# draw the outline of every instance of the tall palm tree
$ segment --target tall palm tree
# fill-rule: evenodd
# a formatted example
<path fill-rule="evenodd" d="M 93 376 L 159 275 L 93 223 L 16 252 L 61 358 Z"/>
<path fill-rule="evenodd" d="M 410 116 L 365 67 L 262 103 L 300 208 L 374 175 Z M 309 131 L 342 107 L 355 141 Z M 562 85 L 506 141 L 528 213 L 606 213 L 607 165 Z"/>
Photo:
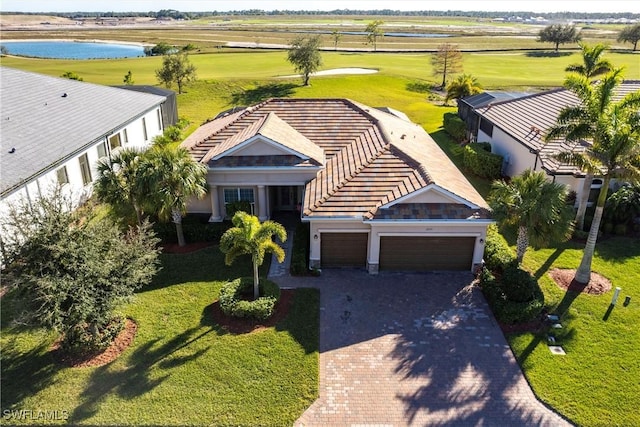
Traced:
<path fill-rule="evenodd" d="M 573 210 L 571 206 L 567 204 L 567 191 L 566 186 L 547 180 L 544 172 L 535 172 L 527 169 L 520 175 L 515 177 L 508 183 L 501 181 L 494 181 L 488 200 L 494 217 L 500 224 L 517 227 L 517 241 L 516 245 L 517 261 L 520 264 L 530 243 L 537 248 L 548 243 L 568 238 L 571 234 Z"/>
<path fill-rule="evenodd" d="M 583 64 L 572 64 L 566 67 L 565 71 L 570 72 L 574 72 L 589 78 L 604 74 L 612 70 L 614 65 L 607 59 L 602 59 L 602 55 L 607 48 L 607 46 L 603 44 L 597 44 L 593 46 L 590 46 L 585 43 L 580 43 L 582 54 Z"/>
<path fill-rule="evenodd" d="M 132 210 L 135 214 L 138 225 L 142 225 L 144 199 L 147 193 L 141 178 L 141 165 L 145 153 L 135 148 L 122 148 L 108 157 L 100 159 L 97 164 L 98 178 L 94 184 L 93 190 L 99 200 L 111 205 L 124 216 L 129 216 Z"/>
<path fill-rule="evenodd" d="M 283 261 L 285 257 L 284 250 L 271 238 L 275 235 L 283 243 L 287 238 L 286 230 L 281 224 L 269 220 L 261 223 L 257 217 L 238 210 L 232 219 L 234 227 L 227 230 L 223 235 L 220 241 L 220 249 L 225 255 L 225 262 L 228 266 L 234 261 L 237 256 L 245 254 L 251 255 L 253 266 L 254 288 L 254 299 L 259 298 L 259 286 L 258 267 L 263 264 L 265 253 L 269 252 L 274 254 L 279 262 Z"/>
<path fill-rule="evenodd" d="M 590 174 L 602 177 L 603 184 L 600 190 L 592 223 L 580 265 L 574 278 L 578 282 L 584 284 L 590 281 L 591 266 L 599 228 L 611 179 L 640 180 L 640 115 L 638 111 L 640 104 L 640 91 L 629 93 L 620 100 L 614 101 L 615 92 L 622 79 L 621 69 L 614 69 L 597 82 L 592 84 L 587 77 L 574 74 L 568 76 L 565 81 L 565 87 L 574 93 L 581 101 L 579 105 L 564 108 L 559 114 L 556 124 L 549 129 L 545 141 L 563 137 L 569 142 L 578 142 L 589 139 L 590 144 L 583 150 L 565 151 L 557 155 L 558 160 L 571 164 Z"/>
<path fill-rule="evenodd" d="M 480 93 L 482 89 L 481 85 L 478 83 L 477 78 L 469 74 L 462 74 L 452 81 L 451 81 L 447 87 L 447 94 L 445 98 L 445 104 L 452 99 L 459 99 L 463 97 Z"/>
<path fill-rule="evenodd" d="M 605 44 L 598 44 L 591 46 L 584 43 L 580 43 L 583 64 L 571 64 L 564 71 L 577 73 L 589 79 L 608 72 L 614 68 L 611 62 L 606 59 L 602 59 L 602 55 L 607 48 Z M 575 219 L 577 229 L 582 231 L 584 228 L 584 220 L 591 186 L 594 178 L 593 174 L 587 173 L 583 185 L 583 190 L 579 201 Z"/>
<path fill-rule="evenodd" d="M 188 200 L 193 197 L 203 198 L 207 191 L 207 185 L 206 181 L 207 171 L 206 166 L 193 160 L 188 151 L 180 147 L 161 146 L 155 146 L 146 153 L 146 163 L 142 166 L 146 169 L 144 173 L 145 185 L 149 190 L 148 206 L 154 210 L 160 220 L 165 221 L 172 220 L 176 226 L 179 247 L 186 245 L 182 226 L 182 218 L 186 211 Z"/>

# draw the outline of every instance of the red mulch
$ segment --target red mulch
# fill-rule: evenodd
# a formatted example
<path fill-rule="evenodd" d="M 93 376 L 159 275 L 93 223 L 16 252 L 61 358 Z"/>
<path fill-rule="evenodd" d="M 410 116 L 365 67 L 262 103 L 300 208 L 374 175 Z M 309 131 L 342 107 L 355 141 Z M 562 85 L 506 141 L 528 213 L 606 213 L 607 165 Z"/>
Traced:
<path fill-rule="evenodd" d="M 60 348 L 60 341 L 58 340 L 53 344 L 52 349 L 57 359 L 62 363 L 71 367 L 96 367 L 105 365 L 115 360 L 127 348 L 131 345 L 135 336 L 137 329 L 137 325 L 132 319 L 126 319 L 125 326 L 110 346 L 102 352 L 97 354 L 81 355 L 70 355 L 63 352 Z"/>
<path fill-rule="evenodd" d="M 176 243 L 169 243 L 161 245 L 164 253 L 179 254 L 191 253 L 205 248 L 215 244 L 212 242 L 198 242 L 194 243 L 191 243 L 181 247 Z"/>
<path fill-rule="evenodd" d="M 555 268 L 549 271 L 550 277 L 554 280 L 559 287 L 566 290 L 585 293 L 593 295 L 600 295 L 609 291 L 612 287 L 611 281 L 598 273 L 592 272 L 589 283 L 585 285 L 577 282 L 574 279 L 576 270 L 572 269 L 559 269 Z"/>
<path fill-rule="evenodd" d="M 228 316 L 222 313 L 219 306 L 219 302 L 215 301 L 212 305 L 213 320 L 225 330 L 230 333 L 235 334 L 242 334 L 260 331 L 274 326 L 286 317 L 289 312 L 291 306 L 295 295 L 295 289 L 282 289 L 280 298 L 274 309 L 274 314 L 269 318 L 263 321 L 253 319 L 239 318 Z"/>
<path fill-rule="evenodd" d="M 515 324 L 507 324 L 499 323 L 500 327 L 504 334 L 515 333 L 519 333 L 528 332 L 537 333 L 543 330 L 547 326 L 546 321 L 546 313 L 542 312 L 537 318 L 532 320 L 532 321 Z"/>

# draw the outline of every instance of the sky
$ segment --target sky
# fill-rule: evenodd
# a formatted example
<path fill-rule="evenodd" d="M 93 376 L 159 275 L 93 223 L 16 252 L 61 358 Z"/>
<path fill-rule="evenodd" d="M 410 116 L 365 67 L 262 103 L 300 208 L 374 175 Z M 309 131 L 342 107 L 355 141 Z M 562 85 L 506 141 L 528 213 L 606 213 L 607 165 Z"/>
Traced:
<path fill-rule="evenodd" d="M 173 9 L 181 11 L 220 11 L 253 9 L 272 10 L 278 9 L 303 10 L 365 9 L 420 10 L 505 11 L 558 12 L 566 11 L 581 12 L 625 12 L 640 13 L 640 1 L 628 0 L 609 1 L 603 0 L 468 0 L 81 0 L 0 0 L 0 11 L 35 12 L 53 12 L 96 11 L 100 12 L 115 11 L 157 11 L 163 9 Z"/>

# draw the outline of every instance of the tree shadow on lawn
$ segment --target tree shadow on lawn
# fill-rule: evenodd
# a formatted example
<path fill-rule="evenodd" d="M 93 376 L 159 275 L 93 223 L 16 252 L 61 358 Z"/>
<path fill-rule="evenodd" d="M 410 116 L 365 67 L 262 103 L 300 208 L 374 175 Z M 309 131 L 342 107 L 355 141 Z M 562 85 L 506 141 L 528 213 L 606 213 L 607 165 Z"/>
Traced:
<path fill-rule="evenodd" d="M 631 237 L 612 237 L 600 240 L 596 244 L 595 255 L 600 258 L 606 261 L 624 263 L 628 258 L 640 257 L 640 239 Z"/>
<path fill-rule="evenodd" d="M 575 52 L 555 51 L 550 51 L 544 50 L 542 51 L 529 51 L 525 53 L 525 56 L 533 58 L 544 58 L 563 57 L 570 56 Z"/>
<path fill-rule="evenodd" d="M 260 85 L 252 89 L 246 89 L 239 93 L 235 93 L 231 95 L 230 102 L 233 105 L 254 105 L 271 98 L 283 98 L 288 97 L 294 94 L 294 89 L 298 87 L 298 85 L 291 83 L 269 83 Z"/>
<path fill-rule="evenodd" d="M 81 396 L 83 403 L 74 409 L 69 418 L 69 423 L 74 424 L 79 423 L 92 417 L 99 411 L 101 403 L 110 395 L 114 393 L 125 399 L 131 399 L 142 395 L 154 389 L 171 375 L 171 370 L 197 359 L 208 351 L 208 347 L 186 354 L 175 355 L 178 351 L 186 350 L 189 346 L 215 330 L 210 329 L 195 335 L 202 328 L 198 326 L 186 330 L 168 341 L 158 346 L 160 338 L 149 341 L 136 348 L 130 356 L 126 368 L 120 369 L 112 363 L 96 368 L 92 374 L 86 387 Z M 152 377 L 151 372 L 154 367 L 159 367 L 164 373 L 160 376 Z"/>

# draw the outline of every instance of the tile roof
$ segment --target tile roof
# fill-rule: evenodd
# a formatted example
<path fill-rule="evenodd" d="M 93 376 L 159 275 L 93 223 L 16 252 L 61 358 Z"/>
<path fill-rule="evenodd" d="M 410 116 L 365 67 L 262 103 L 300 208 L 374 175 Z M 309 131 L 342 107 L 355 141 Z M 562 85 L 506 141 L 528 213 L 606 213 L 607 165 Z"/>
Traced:
<path fill-rule="evenodd" d="M 3 147 L 0 159 L 0 170 L 2 174 L 0 192 L 4 195 L 32 177 L 41 173 L 102 138 L 164 102 L 166 97 L 27 72 L 2 66 L 0 70 L 0 89 L 2 124 L 0 128 L 0 138 Z M 16 148 L 15 153 L 7 154 L 10 148 Z"/>
<path fill-rule="evenodd" d="M 585 142 L 581 143 L 571 143 L 558 139 L 545 143 L 543 139 L 549 128 L 556 123 L 556 119 L 561 110 L 565 107 L 578 104 L 579 100 L 573 93 L 563 88 L 559 88 L 528 96 L 494 103 L 476 110 L 479 115 L 492 123 L 531 150 L 539 153 L 543 167 L 551 172 L 561 174 L 575 174 L 580 173 L 579 169 L 573 166 L 559 162 L 551 157 L 557 152 L 570 150 L 583 150 Z M 640 91 L 640 81 L 625 81 L 618 88 L 615 99 L 620 99 L 628 93 Z"/>
<path fill-rule="evenodd" d="M 483 199 L 423 128 L 394 114 L 345 99 L 272 99 L 212 122 L 199 129 L 184 143 L 196 159 L 214 168 L 220 165 L 208 160 L 214 158 L 213 153 L 224 153 L 226 147 L 238 144 L 264 126 L 269 117 L 278 117 L 271 122 L 277 129 L 269 129 L 269 133 L 279 144 L 296 146 L 300 141 L 289 142 L 289 136 L 300 135 L 324 151 L 326 162 L 315 178 L 306 184 L 303 212 L 306 217 L 356 217 L 373 219 L 380 208 L 429 185 L 433 185 L 456 196 L 461 202 L 475 209 L 489 207 Z M 230 158 L 222 156 L 217 162 Z"/>

